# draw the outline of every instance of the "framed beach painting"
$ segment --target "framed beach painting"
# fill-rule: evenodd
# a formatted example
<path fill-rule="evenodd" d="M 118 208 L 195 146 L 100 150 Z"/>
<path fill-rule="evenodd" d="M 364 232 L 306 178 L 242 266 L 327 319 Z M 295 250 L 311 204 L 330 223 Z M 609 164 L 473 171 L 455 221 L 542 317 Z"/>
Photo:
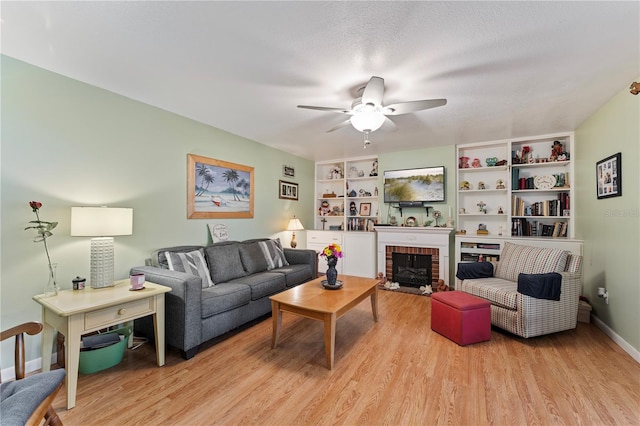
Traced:
<path fill-rule="evenodd" d="M 188 219 L 237 218 L 254 218 L 254 168 L 237 164 L 196 155 L 187 154 L 187 215 Z"/>

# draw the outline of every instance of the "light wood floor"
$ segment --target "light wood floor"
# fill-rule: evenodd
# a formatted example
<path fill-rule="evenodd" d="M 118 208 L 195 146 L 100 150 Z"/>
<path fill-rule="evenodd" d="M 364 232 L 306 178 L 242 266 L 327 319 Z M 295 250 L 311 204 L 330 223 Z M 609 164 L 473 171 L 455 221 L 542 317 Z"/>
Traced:
<path fill-rule="evenodd" d="M 576 330 L 530 339 L 522 339 L 493 328 L 490 342 L 461 347 L 430 330 L 430 298 L 386 291 L 379 291 L 379 322 L 374 324 L 368 299 L 337 321 L 335 364 L 333 371 L 326 370 L 322 323 L 284 313 L 281 341 L 277 349 L 271 350 L 271 320 L 265 320 L 216 344 L 204 346 L 192 360 L 184 361 L 174 349 L 167 350 L 167 365 L 156 368 L 153 346 L 148 344 L 134 351 L 127 350 L 123 363 L 102 372 L 79 376 L 77 406 L 68 412 L 64 407 L 64 390 L 54 404 L 65 425 L 202 425 L 213 424 L 236 425 L 430 425 L 434 424 L 473 425 L 491 424 L 498 425 L 640 425 L 640 366 L 592 324 L 579 323 Z"/>

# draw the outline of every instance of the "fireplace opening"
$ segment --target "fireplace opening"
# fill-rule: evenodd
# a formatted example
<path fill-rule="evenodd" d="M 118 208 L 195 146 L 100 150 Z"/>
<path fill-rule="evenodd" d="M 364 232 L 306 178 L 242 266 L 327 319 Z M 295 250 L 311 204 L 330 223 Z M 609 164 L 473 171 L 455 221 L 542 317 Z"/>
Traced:
<path fill-rule="evenodd" d="M 402 253 L 392 252 L 392 281 L 404 286 L 414 287 L 418 287 L 431 284 L 432 280 L 432 255 L 418 254 Z"/>

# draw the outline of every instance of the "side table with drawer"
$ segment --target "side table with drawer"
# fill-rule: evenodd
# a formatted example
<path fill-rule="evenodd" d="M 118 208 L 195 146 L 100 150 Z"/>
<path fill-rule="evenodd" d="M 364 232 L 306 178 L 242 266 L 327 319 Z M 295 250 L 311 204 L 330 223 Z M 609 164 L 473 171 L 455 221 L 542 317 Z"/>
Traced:
<path fill-rule="evenodd" d="M 81 335 L 153 314 L 157 364 L 161 367 L 165 362 L 165 325 L 164 296 L 171 288 L 147 281 L 142 290 L 130 291 L 129 279 L 116 282 L 113 287 L 97 288 L 87 288 L 83 290 L 65 290 L 52 297 L 41 295 L 34 296 L 33 299 L 42 306 L 42 313 L 44 328 L 42 338 L 42 370 L 47 372 L 50 368 L 52 355 L 53 334 L 54 328 L 65 336 L 66 343 L 65 358 L 67 401 L 67 410 L 75 406 L 77 387 Z"/>

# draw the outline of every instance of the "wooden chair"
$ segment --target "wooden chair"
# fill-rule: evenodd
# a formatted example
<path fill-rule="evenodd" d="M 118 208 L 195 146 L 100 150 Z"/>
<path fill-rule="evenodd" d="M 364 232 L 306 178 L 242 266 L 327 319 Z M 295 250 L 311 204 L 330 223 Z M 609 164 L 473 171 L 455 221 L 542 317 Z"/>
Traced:
<path fill-rule="evenodd" d="M 62 387 L 66 373 L 64 369 L 32 374 L 25 378 L 25 353 L 24 334 L 35 335 L 42 331 L 43 325 L 37 321 L 22 324 L 1 332 L 0 342 L 15 336 L 15 370 L 16 380 L 0 384 L 0 411 L 2 415 L 2 425 L 63 425 L 53 407 L 52 404 L 58 392 Z"/>

